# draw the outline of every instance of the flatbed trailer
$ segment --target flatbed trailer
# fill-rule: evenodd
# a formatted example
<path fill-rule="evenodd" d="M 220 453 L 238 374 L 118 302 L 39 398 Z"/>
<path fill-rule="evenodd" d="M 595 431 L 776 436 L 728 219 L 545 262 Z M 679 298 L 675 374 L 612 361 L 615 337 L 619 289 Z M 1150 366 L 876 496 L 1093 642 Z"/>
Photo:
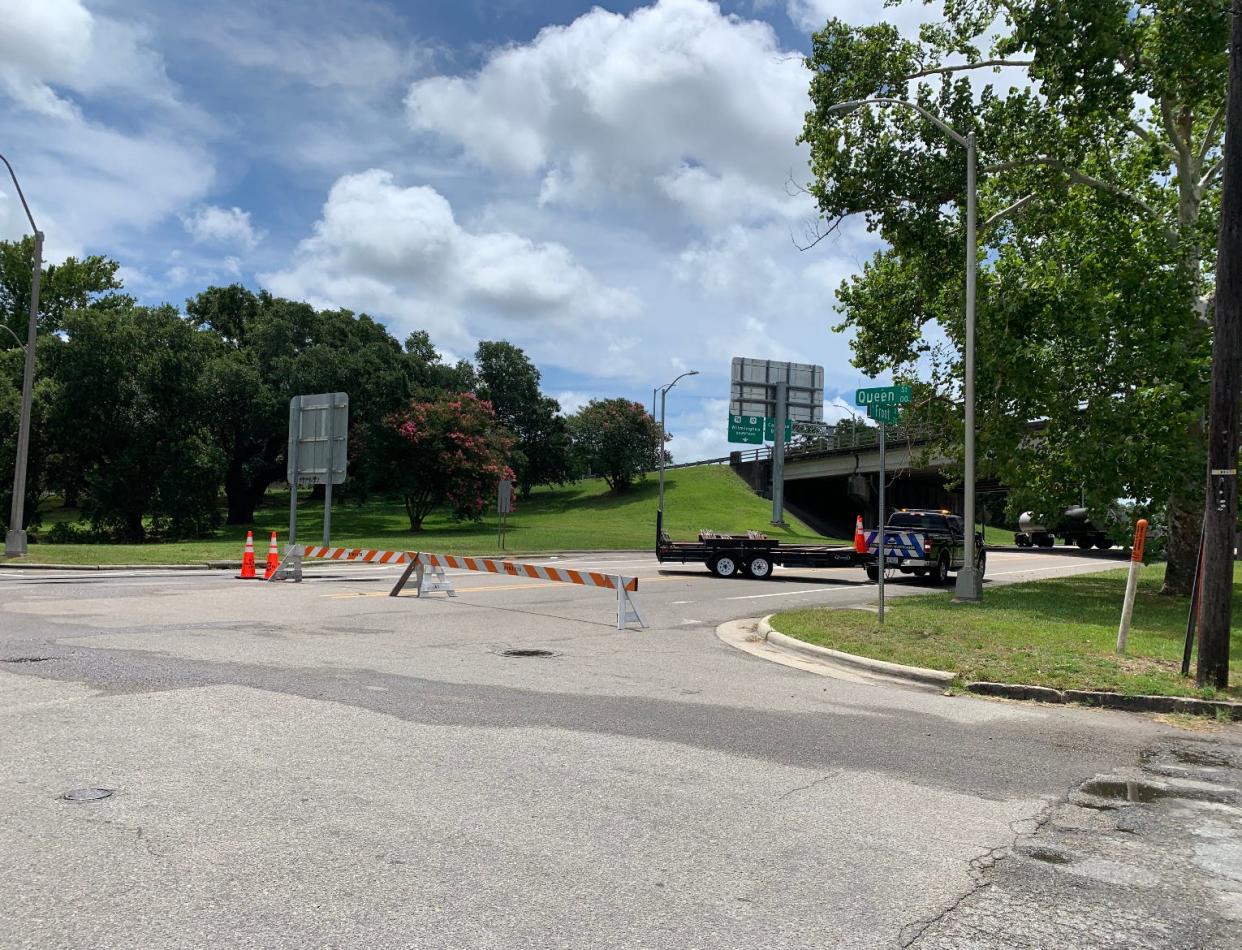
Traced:
<path fill-rule="evenodd" d="M 728 535 L 703 531 L 697 541 L 672 541 L 666 533 L 659 535 L 656 552 L 658 562 L 703 563 L 718 577 L 748 576 L 755 579 L 770 579 L 774 566 L 791 567 L 826 568 L 863 566 L 875 560 L 875 553 L 862 554 L 850 546 L 837 546 L 802 544 L 784 544 L 756 532 Z"/>

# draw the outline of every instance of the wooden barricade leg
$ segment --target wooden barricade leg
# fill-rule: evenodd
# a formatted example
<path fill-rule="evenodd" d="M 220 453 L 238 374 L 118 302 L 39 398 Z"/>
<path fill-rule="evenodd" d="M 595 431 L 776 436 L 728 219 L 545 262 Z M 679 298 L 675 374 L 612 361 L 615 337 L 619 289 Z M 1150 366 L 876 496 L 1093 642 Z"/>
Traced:
<path fill-rule="evenodd" d="M 419 555 L 415 553 L 407 555 L 409 562 L 395 585 L 389 593 L 389 597 L 396 597 L 404 587 L 408 581 L 411 575 L 417 568 L 421 568 Z M 421 583 L 421 569 L 419 579 Z"/>

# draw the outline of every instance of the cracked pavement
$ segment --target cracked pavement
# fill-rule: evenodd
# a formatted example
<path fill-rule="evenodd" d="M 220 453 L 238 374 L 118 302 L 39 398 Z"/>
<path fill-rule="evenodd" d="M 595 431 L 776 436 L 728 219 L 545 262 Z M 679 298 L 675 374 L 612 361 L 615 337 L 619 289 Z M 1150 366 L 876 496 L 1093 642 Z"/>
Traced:
<path fill-rule="evenodd" d="M 384 597 L 392 572 L 334 568 L 293 586 L 250 585 L 219 575 L 112 572 L 0 575 L 0 887 L 8 897 L 0 923 L 0 947 L 550 947 L 1220 947 L 1223 922 L 1237 920 L 1236 780 L 1238 727 L 1193 736 L 1147 716 L 981 700 L 829 679 L 759 660 L 717 640 L 714 625 L 787 605 L 865 603 L 875 592 L 849 572 L 823 571 L 775 582 L 721 581 L 690 569 L 660 573 L 649 556 L 619 555 L 588 563 L 642 576 L 639 597 L 653 627 L 621 632 L 609 625 L 612 603 L 598 591 L 485 576 L 460 577 L 456 601 Z M 1039 554 L 994 562 L 997 582 L 1113 564 Z M 1122 804 L 1113 793 L 1155 783 L 1191 797 Z M 69 788 L 114 788 L 104 800 L 72 804 L 58 797 Z M 553 659 L 501 658 L 509 647 L 554 649 Z M 1195 742 L 1196 763 L 1177 758 L 1176 743 Z"/>

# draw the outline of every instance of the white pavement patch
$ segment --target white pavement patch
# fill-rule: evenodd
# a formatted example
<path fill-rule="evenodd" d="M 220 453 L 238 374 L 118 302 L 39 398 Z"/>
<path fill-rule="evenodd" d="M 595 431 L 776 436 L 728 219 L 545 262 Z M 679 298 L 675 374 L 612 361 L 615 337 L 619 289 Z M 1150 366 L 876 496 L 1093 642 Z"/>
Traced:
<path fill-rule="evenodd" d="M 552 948 L 667 946 L 891 947 L 903 923 L 934 915 L 969 887 L 968 860 L 1010 839 L 1009 823 L 1037 812 L 1039 800 L 994 801 L 861 771 L 807 770 L 659 741 L 540 728 L 503 729 L 420 725 L 356 708 L 238 687 L 211 687 L 135 695 L 114 695 L 4 714 L 0 763 L 0 883 L 10 907 L 39 909 L 8 916 L 5 941 L 21 946 L 86 947 L 106 941 L 118 946 L 201 946 L 531 947 Z M 63 791 L 86 785 L 117 789 L 113 798 L 87 805 L 59 801 Z"/>

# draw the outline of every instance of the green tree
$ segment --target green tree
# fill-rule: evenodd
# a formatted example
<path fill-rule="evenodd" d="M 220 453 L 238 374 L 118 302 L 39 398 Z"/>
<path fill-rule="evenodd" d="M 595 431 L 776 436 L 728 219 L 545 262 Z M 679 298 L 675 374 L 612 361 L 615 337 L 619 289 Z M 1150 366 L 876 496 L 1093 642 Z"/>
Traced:
<path fill-rule="evenodd" d="M 944 21 L 923 27 L 918 41 L 906 41 L 888 24 L 855 28 L 833 19 L 812 38 L 810 99 L 802 140 L 811 146 L 814 196 L 828 229 L 855 212 L 889 244 L 837 295 L 846 328 L 854 329 L 855 364 L 873 375 L 888 369 L 908 378 L 930 373 L 932 385 L 919 411 L 958 424 L 945 449 L 959 446 L 963 276 L 965 150 L 946 141 L 942 132 L 909 109 L 870 107 L 843 114 L 829 112 L 834 104 L 870 97 L 906 98 L 977 138 L 980 152 L 980 286 L 977 337 L 980 472 L 999 475 L 1016 489 L 1013 502 L 1049 512 L 1088 493 L 1096 510 L 1123 496 L 1166 507 L 1169 521 L 1167 589 L 1184 592 L 1191 581 L 1201 513 L 1208 330 L 1204 319 L 1212 285 L 1228 25 L 1225 0 L 1065 0 L 947 0 Z M 982 80 L 997 65 L 1025 72 L 1029 85 L 1009 89 Z M 949 340 L 940 348 L 928 341 L 927 326 L 938 326 Z M 1037 435 L 1027 423 L 1047 420 Z"/>
<path fill-rule="evenodd" d="M 508 462 L 513 440 L 498 422 L 490 404 L 471 393 L 441 394 L 425 400 L 414 400 L 400 410 L 389 415 L 384 430 L 378 434 L 379 450 L 390 469 L 390 478 L 404 501 L 412 532 L 420 531 L 425 517 L 438 507 L 447 505 L 456 519 L 480 521 L 489 500 L 494 498 L 500 480 L 514 477 Z"/>
<path fill-rule="evenodd" d="M 626 491 L 634 482 L 659 465 L 663 442 L 659 425 L 642 404 L 622 398 L 592 400 L 568 421 L 575 451 L 580 463 L 587 472 L 603 477 L 611 490 L 618 493 Z"/>
<path fill-rule="evenodd" d="M 64 326 L 67 338 L 58 362 L 56 397 L 49 422 L 53 430 L 74 441 L 84 472 L 84 511 L 95 527 L 130 542 L 147 538 L 146 519 L 157 534 L 167 537 L 198 536 L 218 524 L 217 491 L 225 460 L 207 426 L 206 397 L 201 384 L 202 371 L 217 344 L 210 336 L 196 331 L 171 307 L 148 308 L 125 306 L 90 308 L 66 313 Z"/>
<path fill-rule="evenodd" d="M 39 330 L 46 333 L 57 332 L 64 328 L 65 317 L 70 311 L 83 308 L 101 296 L 120 289 L 122 285 L 116 274 L 119 266 L 117 262 L 101 256 L 93 255 L 80 260 L 70 256 L 59 264 L 45 265 L 41 275 Z M 24 344 L 29 313 L 33 255 L 33 236 L 14 241 L 0 241 L 0 319 Z M 0 349 L 16 345 L 13 335 L 0 331 Z"/>
<path fill-rule="evenodd" d="M 540 393 L 540 373 L 521 349 L 505 341 L 482 341 L 476 351 L 479 396 L 492 403 L 498 420 L 518 439 L 512 459 L 520 492 L 524 495 L 537 485 L 565 484 L 571 477 L 571 442 L 566 422 L 560 414 L 560 403 Z"/>
<path fill-rule="evenodd" d="M 229 524 L 250 524 L 270 484 L 285 477 L 289 402 L 293 395 L 338 391 L 350 394 L 351 443 L 356 431 L 358 447 L 369 444 L 362 431 L 376 424 L 405 401 L 421 379 L 421 363 L 407 354 L 381 324 L 346 310 L 318 311 L 308 305 L 235 286 L 209 288 L 186 303 L 191 324 L 216 336 L 222 345 L 204 369 L 204 387 L 209 395 L 210 417 L 214 437 L 228 458 L 224 480 Z M 355 455 L 351 468 L 350 487 L 371 487 L 375 474 L 364 456 Z"/>

